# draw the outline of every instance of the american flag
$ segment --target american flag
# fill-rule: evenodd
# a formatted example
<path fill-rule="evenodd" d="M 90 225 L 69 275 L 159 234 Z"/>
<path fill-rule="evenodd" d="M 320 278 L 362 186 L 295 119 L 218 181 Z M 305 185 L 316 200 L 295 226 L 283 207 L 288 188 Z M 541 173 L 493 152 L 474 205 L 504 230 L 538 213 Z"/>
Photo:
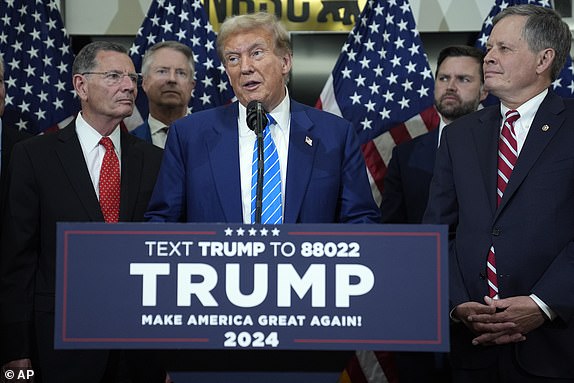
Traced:
<path fill-rule="evenodd" d="M 489 14 L 484 21 L 475 46 L 484 50 L 486 50 L 486 44 L 492 30 L 493 26 L 492 22 L 494 17 L 501 11 L 510 6 L 525 4 L 531 4 L 549 8 L 553 8 L 549 0 L 496 0 Z M 568 56 L 567 61 L 558 78 L 553 83 L 553 88 L 556 93 L 563 97 L 568 98 L 574 97 L 574 66 L 571 57 Z M 483 101 L 483 105 L 490 105 L 498 102 L 498 99 L 494 95 L 489 95 L 487 99 Z"/>
<path fill-rule="evenodd" d="M 3 119 L 7 125 L 11 125 L 34 134 L 65 124 L 80 108 L 72 84 L 72 72 L 73 56 L 69 38 L 63 24 L 56 0 L 47 1 L 27 0 L 1 0 L 0 5 L 0 54 L 2 54 L 5 68 L 6 108 Z"/>
<path fill-rule="evenodd" d="M 146 17 L 138 31 L 136 38 L 130 50 L 130 54 L 137 72 L 141 71 L 141 67 L 143 56 L 147 49 L 156 43 L 163 41 L 172 40 L 185 44 L 192 48 L 194 54 L 196 83 L 189 106 L 189 112 L 195 112 L 228 103 L 234 95 L 223 66 L 217 55 L 215 45 L 216 35 L 204 9 L 201 0 L 154 0 L 151 4 Z M 136 102 L 137 110 L 131 118 L 125 121 L 128 129 L 134 128 L 141 123 L 148 113 L 148 106 L 145 94 L 140 86 Z"/>
<path fill-rule="evenodd" d="M 368 0 L 342 48 L 341 53 L 317 103 L 317 107 L 338 115 L 352 122 L 357 130 L 366 162 L 373 194 L 377 202 L 380 203 L 384 177 L 394 146 L 437 127 L 440 119 L 434 108 L 434 79 L 409 4 L 407 0 Z M 377 383 L 398 382 L 398 376 L 392 353 L 381 351 L 356 351 L 339 378 L 339 383 Z"/>
<path fill-rule="evenodd" d="M 340 376 L 337 383 L 399 383 L 400 379 L 396 368 L 393 354 L 389 352 L 380 351 L 358 350 L 351 359 Z"/>
<path fill-rule="evenodd" d="M 358 132 L 370 179 L 372 191 L 376 201 L 380 203 L 384 177 L 394 146 L 438 127 L 439 117 L 433 106 L 434 79 L 415 22 L 408 0 L 368 0 L 342 50 L 337 62 L 322 91 L 317 107 L 343 117 L 353 123 Z"/>

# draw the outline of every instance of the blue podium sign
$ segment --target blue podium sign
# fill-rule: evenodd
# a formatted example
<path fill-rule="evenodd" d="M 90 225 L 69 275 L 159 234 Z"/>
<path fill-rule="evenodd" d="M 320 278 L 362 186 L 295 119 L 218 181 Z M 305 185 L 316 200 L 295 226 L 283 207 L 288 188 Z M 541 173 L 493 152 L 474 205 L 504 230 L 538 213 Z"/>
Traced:
<path fill-rule="evenodd" d="M 447 235 L 445 226 L 425 225 L 292 225 L 264 226 L 235 224 L 59 223 L 58 228 L 55 347 L 60 349 L 139 348 L 341 350 L 367 349 L 378 350 L 448 351 L 448 304 Z"/>

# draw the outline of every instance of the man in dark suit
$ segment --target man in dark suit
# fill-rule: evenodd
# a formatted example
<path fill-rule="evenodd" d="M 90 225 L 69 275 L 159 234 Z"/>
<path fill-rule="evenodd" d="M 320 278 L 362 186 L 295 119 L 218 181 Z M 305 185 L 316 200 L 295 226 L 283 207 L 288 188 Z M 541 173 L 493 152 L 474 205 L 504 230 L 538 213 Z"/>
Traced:
<path fill-rule="evenodd" d="M 434 92 L 435 107 L 441 117 L 438 128 L 395 147 L 385 176 L 381 208 L 382 223 L 421 223 L 427 204 L 437 149 L 444 126 L 461 117 L 477 110 L 480 103 L 488 94 L 484 87 L 484 79 L 482 68 L 484 52 L 477 48 L 463 45 L 454 45 L 442 49 L 438 56 Z M 401 382 L 444 382 L 448 373 L 448 364 L 443 354 L 432 353 L 397 352 L 393 354 Z"/>
<path fill-rule="evenodd" d="M 477 48 L 469 46 L 456 45 L 447 47 L 441 50 L 438 56 L 434 90 L 435 107 L 440 117 L 440 123 L 438 128 L 395 147 L 385 176 L 381 207 L 382 223 L 409 223 L 416 224 L 421 222 L 426 208 L 430 183 L 432 176 L 440 135 L 445 126 L 460 117 L 477 110 L 479 104 L 487 97 L 487 92 L 484 88 L 482 65 L 484 52 Z"/>
<path fill-rule="evenodd" d="M 446 125 L 467 114 L 476 111 L 480 103 L 487 97 L 487 92 L 484 88 L 482 65 L 484 54 L 482 50 L 469 46 L 456 45 L 447 47 L 441 50 L 438 56 L 434 90 L 435 107 L 441 117 L 438 128 L 395 147 L 384 180 L 381 208 L 382 223 L 403 223 L 416 224 L 421 223 L 427 204 L 437 149 L 441 133 Z M 427 353 L 397 352 L 394 356 L 401 382 L 444 382 L 448 373 L 448 364 L 442 354 Z"/>
<path fill-rule="evenodd" d="M 294 223 L 378 222 L 379 213 L 370 190 L 365 166 L 354 129 L 350 123 L 336 116 L 298 103 L 290 98 L 286 86 L 286 81 L 292 66 L 292 55 L 288 33 L 272 14 L 259 13 L 228 18 L 221 26 L 217 41 L 217 48 L 239 102 L 193 114 L 177 121 L 171 126 L 163 162 L 147 215 L 151 221 L 224 222 L 255 222 L 252 216 L 252 170 L 255 136 L 246 123 L 246 106 L 253 101 L 260 101 L 272 122 L 269 128 L 278 156 L 280 171 L 281 222 Z"/>
<path fill-rule="evenodd" d="M 174 121 L 187 115 L 189 102 L 195 85 L 193 52 L 189 47 L 176 41 L 164 41 L 154 45 L 146 51 L 142 61 L 142 87 L 148 100 L 149 115 L 145 122 L 133 130 L 132 134 L 159 147 L 164 148 L 169 126 Z"/>
<path fill-rule="evenodd" d="M 7 175 L 8 165 L 13 145 L 18 142 L 31 136 L 25 132 L 22 132 L 9 126 L 3 125 L 1 118 L 4 112 L 6 91 L 4 81 L 4 65 L 1 55 L 0 57 L 0 217 L 1 217 L 4 210 L 5 201 L 7 189 Z M 2 226 L 0 218 L 0 235 Z"/>
<path fill-rule="evenodd" d="M 141 221 L 154 186 L 161 159 L 162 150 L 118 129 L 120 122 L 132 113 L 136 94 L 137 75 L 125 48 L 117 44 L 108 42 L 94 42 L 84 47 L 75 58 L 73 69 L 73 84 L 83 108 L 73 123 L 55 133 L 34 137 L 15 145 L 9 171 L 10 179 L 1 252 L 0 299 L 0 344 L 4 368 L 32 367 L 41 383 L 114 382 L 125 375 L 135 382 L 164 382 L 165 373 L 147 358 L 152 356 L 146 353 L 70 350 L 54 350 L 54 303 L 56 248 L 56 222 L 103 221 L 106 213 L 106 222 L 123 221 Z M 114 157 L 116 166 L 114 177 L 118 177 L 119 215 L 107 214 L 101 197 L 105 189 L 101 168 L 106 156 Z M 113 145 L 107 149 L 103 147 L 103 141 L 111 141 Z"/>
<path fill-rule="evenodd" d="M 452 237 L 450 256 L 451 358 L 454 382 L 574 382 L 574 209 L 574 101 L 560 98 L 549 88 L 560 72 L 570 51 L 571 30 L 552 9 L 530 5 L 507 7 L 494 18 L 484 63 L 485 88 L 500 99 L 500 104 L 486 108 L 456 120 L 445 129 L 438 152 L 424 223 L 449 224 Z"/>

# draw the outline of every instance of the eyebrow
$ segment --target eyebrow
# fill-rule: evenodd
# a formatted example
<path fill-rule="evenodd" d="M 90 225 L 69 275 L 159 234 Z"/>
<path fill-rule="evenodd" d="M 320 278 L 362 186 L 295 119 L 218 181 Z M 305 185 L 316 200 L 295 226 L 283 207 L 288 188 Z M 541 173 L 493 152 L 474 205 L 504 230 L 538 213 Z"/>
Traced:
<path fill-rule="evenodd" d="M 257 42 L 259 41 L 255 42 L 246 48 L 245 51 L 249 52 L 258 47 L 262 47 L 266 46 L 266 44 L 261 42 Z M 230 50 L 224 50 L 224 55 L 231 54 L 237 54 L 241 53 L 240 51 Z"/>

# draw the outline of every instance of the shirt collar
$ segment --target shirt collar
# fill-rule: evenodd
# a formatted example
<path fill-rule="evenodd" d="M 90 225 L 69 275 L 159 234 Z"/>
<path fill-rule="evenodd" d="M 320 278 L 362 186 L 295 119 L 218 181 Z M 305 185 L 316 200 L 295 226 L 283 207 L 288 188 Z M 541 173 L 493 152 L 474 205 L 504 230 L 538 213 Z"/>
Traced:
<path fill-rule="evenodd" d="M 546 89 L 540 93 L 521 105 L 516 109 L 519 113 L 520 117 L 519 121 L 523 123 L 527 121 L 532 122 L 537 111 L 542 102 L 548 93 L 548 89 Z M 507 112 L 512 109 L 507 107 L 501 103 L 500 107 L 502 118 L 503 120 Z M 528 123 L 527 126 L 531 126 Z"/>
<path fill-rule="evenodd" d="M 152 135 L 155 134 L 164 128 L 167 125 L 150 115 L 148 117 L 148 123 L 150 128 L 150 132 Z"/>
<path fill-rule="evenodd" d="M 76 132 L 82 146 L 89 151 L 90 151 L 98 147 L 100 141 L 103 136 L 86 122 L 83 118 L 81 111 L 76 118 Z M 113 143 L 116 153 L 120 154 L 121 152 L 120 141 L 121 143 L 121 137 L 120 130 L 118 125 L 109 136 Z"/>
<path fill-rule="evenodd" d="M 276 126 L 283 131 L 287 131 L 285 130 L 288 129 L 290 120 L 290 100 L 289 93 L 287 88 L 285 88 L 286 93 L 284 98 L 278 106 L 272 111 L 267 114 L 271 115 L 276 122 Z M 246 107 L 239 103 L 239 118 L 238 116 L 239 135 L 242 136 L 253 134 L 250 128 L 247 126 L 246 119 L 247 114 Z"/>

